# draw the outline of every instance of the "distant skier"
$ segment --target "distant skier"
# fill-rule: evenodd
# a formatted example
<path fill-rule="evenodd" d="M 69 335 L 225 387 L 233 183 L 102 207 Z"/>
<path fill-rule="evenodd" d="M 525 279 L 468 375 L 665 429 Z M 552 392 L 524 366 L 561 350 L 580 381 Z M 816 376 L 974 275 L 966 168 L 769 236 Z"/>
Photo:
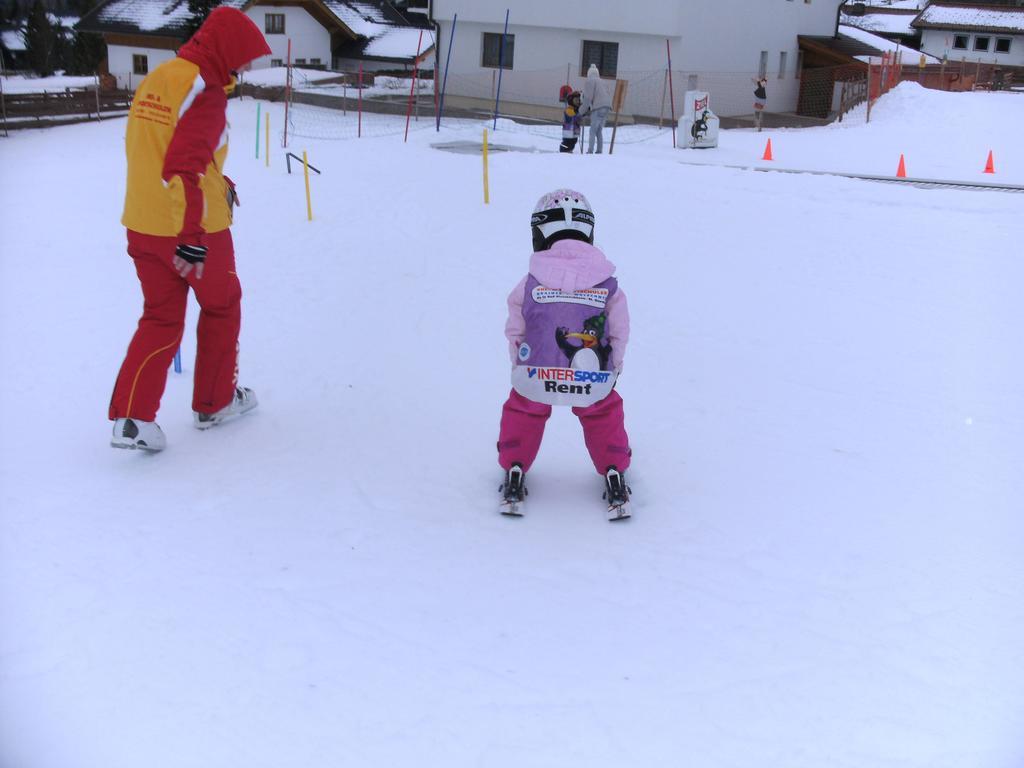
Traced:
<path fill-rule="evenodd" d="M 594 153 L 596 141 L 598 155 L 603 152 L 603 129 L 611 109 L 612 103 L 605 84 L 602 80 L 596 64 L 591 64 L 588 70 L 586 83 L 582 93 L 581 111 L 583 115 L 589 116 L 590 130 L 587 142 L 588 148 L 588 155 Z"/>
<path fill-rule="evenodd" d="M 561 189 L 544 195 L 536 205 L 531 220 L 534 251 L 527 274 L 508 296 L 508 316 L 505 331 L 511 349 L 513 389 L 503 407 L 498 444 L 499 464 L 506 471 L 501 509 L 504 514 L 521 515 L 526 493 L 525 478 L 538 452 L 552 405 L 569 405 L 582 424 L 586 446 L 597 472 L 603 476 L 610 520 L 629 517 L 629 494 L 624 475 L 630 464 L 631 451 L 624 425 L 623 400 L 613 388 L 622 363 L 629 336 L 629 317 L 626 298 L 613 275 L 615 267 L 593 243 L 594 215 L 588 200 L 577 191 Z"/>
<path fill-rule="evenodd" d="M 234 7 L 217 7 L 175 57 L 156 68 L 138 85 L 126 126 L 127 184 L 122 222 L 127 229 L 128 249 L 140 281 L 144 300 L 143 313 L 115 383 L 108 414 L 114 425 L 111 446 L 156 452 L 165 448 L 165 436 L 155 420 L 170 364 L 183 334 L 188 293 L 191 287 L 200 306 L 192 406 L 196 428 L 207 429 L 257 406 L 252 390 L 236 385 L 241 293 L 230 230 L 234 205 L 238 202 L 233 183 L 222 173 L 227 153 L 226 94 L 234 87 L 236 73 L 271 50 L 255 22 Z"/>
<path fill-rule="evenodd" d="M 560 153 L 572 153 L 576 146 L 580 133 L 580 123 L 581 93 L 572 90 L 565 99 L 566 106 L 563 112 L 562 139 L 560 146 Z"/>

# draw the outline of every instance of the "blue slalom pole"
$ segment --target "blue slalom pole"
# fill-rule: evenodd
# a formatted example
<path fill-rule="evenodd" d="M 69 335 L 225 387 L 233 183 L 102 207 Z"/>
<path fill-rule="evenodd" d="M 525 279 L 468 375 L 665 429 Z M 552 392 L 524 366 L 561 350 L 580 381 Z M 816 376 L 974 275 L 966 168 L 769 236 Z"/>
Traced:
<path fill-rule="evenodd" d="M 496 126 L 498 115 L 503 67 L 503 52 L 507 35 L 509 15 L 509 9 L 507 9 L 503 34 L 499 51 L 499 68 L 494 119 L 494 124 L 493 128 L 496 132 Z"/>
<path fill-rule="evenodd" d="M 182 366 L 181 359 L 180 346 L 176 351 L 174 357 L 173 362 L 174 372 L 180 374 L 182 371 Z"/>
<path fill-rule="evenodd" d="M 440 102 L 437 117 L 436 131 L 439 132 L 443 110 L 444 97 L 446 88 L 447 75 L 449 69 L 450 57 L 453 45 L 454 33 L 457 20 L 457 12 L 453 17 L 453 21 L 448 50 L 446 57 L 445 71 L 443 81 L 440 98 Z"/>

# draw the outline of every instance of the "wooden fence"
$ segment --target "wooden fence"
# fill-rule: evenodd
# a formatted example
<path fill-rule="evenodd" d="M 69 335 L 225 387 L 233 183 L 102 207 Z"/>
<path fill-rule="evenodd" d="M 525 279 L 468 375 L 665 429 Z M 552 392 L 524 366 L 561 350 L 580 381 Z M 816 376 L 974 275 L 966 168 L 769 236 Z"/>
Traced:
<path fill-rule="evenodd" d="M 22 128 L 33 128 L 99 119 L 103 116 L 123 115 L 129 110 L 133 93 L 125 90 L 98 90 L 94 88 L 68 89 L 59 92 L 0 94 L 5 129 Z"/>

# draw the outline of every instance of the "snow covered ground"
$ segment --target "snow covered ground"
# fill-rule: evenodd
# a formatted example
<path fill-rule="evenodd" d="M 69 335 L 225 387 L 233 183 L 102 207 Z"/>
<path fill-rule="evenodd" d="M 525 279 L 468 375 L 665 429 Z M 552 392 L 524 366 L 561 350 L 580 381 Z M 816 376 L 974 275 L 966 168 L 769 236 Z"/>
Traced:
<path fill-rule="evenodd" d="M 200 434 L 189 413 L 193 333 L 186 333 L 184 375 L 171 374 L 160 416 L 170 446 L 155 457 L 108 449 L 107 399 L 142 302 L 118 224 L 123 188 L 123 120 L 15 133 L 0 142 L 0 612 L 0 764 L 5 768 L 325 768 L 381 766 L 697 766 L 701 768 L 1011 768 L 1024 764 L 1024 399 L 1022 393 L 1024 194 L 905 187 L 826 176 L 758 173 L 716 166 L 757 164 L 769 136 L 779 167 L 893 174 L 901 151 L 913 176 L 978 180 L 991 148 L 999 181 L 1024 185 L 1024 96 L 927 92 L 905 84 L 879 102 L 871 121 L 804 130 L 723 132 L 718 150 L 672 150 L 670 134 L 622 130 L 612 157 L 509 152 L 491 155 L 491 205 L 483 206 L 480 157 L 433 150 L 431 142 L 479 139 L 483 125 L 415 126 L 409 137 L 292 143 L 324 172 L 312 178 L 314 221 L 307 222 L 301 175 L 288 175 L 277 144 L 268 167 L 254 157 L 256 103 L 232 102 L 232 175 L 243 199 L 234 231 L 243 288 L 242 383 L 257 389 L 261 408 L 239 422 Z M 556 412 L 531 479 L 530 515 L 521 521 L 497 516 L 496 420 L 508 387 L 503 300 L 528 263 L 530 210 L 540 193 L 563 184 L 584 190 L 595 207 L 597 242 L 617 264 L 633 315 L 633 339 L 620 383 L 634 450 L 635 519 L 610 526 L 575 418 Z M 492 141 L 553 151 L 557 140 L 501 124 Z M 278 105 L 261 105 L 276 132 L 282 124 Z"/>
<path fill-rule="evenodd" d="M 67 89 L 95 88 L 97 80 L 95 76 L 69 76 L 59 75 L 48 77 L 34 77 L 19 74 L 0 77 L 0 89 L 7 94 L 22 93 L 62 92 Z"/>

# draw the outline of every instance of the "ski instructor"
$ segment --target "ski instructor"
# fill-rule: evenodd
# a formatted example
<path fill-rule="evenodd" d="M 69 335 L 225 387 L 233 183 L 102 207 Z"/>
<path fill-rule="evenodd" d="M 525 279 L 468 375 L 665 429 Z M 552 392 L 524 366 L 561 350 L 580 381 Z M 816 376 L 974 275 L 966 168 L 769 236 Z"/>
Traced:
<path fill-rule="evenodd" d="M 170 364 L 183 336 L 188 290 L 192 289 L 200 306 L 192 406 L 196 428 L 205 429 L 242 414 L 257 405 L 253 391 L 236 385 L 241 289 L 236 272 L 230 225 L 237 198 L 232 181 L 222 173 L 227 154 L 227 95 L 234 89 L 236 72 L 246 70 L 254 59 L 272 52 L 253 20 L 235 8 L 218 6 L 174 58 L 160 65 L 138 85 L 126 126 L 127 184 L 122 224 L 127 228 L 127 250 L 134 262 L 144 297 L 143 312 L 116 381 L 108 410 L 114 424 L 111 446 L 156 452 L 165 448 L 165 436 L 155 421 Z"/>

